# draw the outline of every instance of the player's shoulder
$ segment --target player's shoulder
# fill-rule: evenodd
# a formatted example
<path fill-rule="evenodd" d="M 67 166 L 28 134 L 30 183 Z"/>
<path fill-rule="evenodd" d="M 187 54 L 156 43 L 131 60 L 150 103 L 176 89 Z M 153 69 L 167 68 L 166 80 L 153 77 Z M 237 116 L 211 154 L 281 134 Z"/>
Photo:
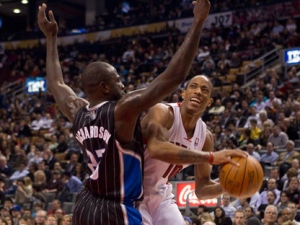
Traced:
<path fill-rule="evenodd" d="M 82 98 L 76 96 L 70 95 L 71 96 L 67 96 L 65 100 L 66 104 L 64 104 L 64 106 L 62 110 L 65 116 L 67 116 L 72 123 L 76 115 L 80 108 L 81 108 L 88 105 L 89 103 L 88 101 Z"/>

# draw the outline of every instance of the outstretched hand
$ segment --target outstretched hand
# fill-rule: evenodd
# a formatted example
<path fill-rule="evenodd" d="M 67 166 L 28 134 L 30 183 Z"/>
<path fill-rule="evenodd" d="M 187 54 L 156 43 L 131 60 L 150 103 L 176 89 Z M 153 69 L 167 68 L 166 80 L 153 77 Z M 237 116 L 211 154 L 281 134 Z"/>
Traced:
<path fill-rule="evenodd" d="M 240 166 L 240 164 L 233 160 L 232 161 L 232 157 L 240 157 L 244 158 L 248 157 L 248 153 L 244 151 L 236 149 L 232 149 L 234 150 L 223 150 L 216 152 L 213 153 L 213 160 L 212 164 L 217 165 L 221 164 L 230 163 L 236 166 Z"/>
<path fill-rule="evenodd" d="M 198 21 L 199 22 L 204 22 L 206 19 L 209 13 L 210 9 L 210 1 L 208 0 L 196 0 L 198 1 L 193 1 L 194 8 L 193 11 L 194 15 L 194 19 Z"/>
<path fill-rule="evenodd" d="M 53 12 L 50 10 L 48 13 L 49 21 L 46 15 L 46 10 L 47 6 L 44 2 L 42 5 L 43 6 L 39 6 L 38 15 L 38 23 L 39 27 L 46 37 L 47 38 L 52 36 L 56 36 L 58 32 L 58 28 L 57 23 L 54 18 Z"/>

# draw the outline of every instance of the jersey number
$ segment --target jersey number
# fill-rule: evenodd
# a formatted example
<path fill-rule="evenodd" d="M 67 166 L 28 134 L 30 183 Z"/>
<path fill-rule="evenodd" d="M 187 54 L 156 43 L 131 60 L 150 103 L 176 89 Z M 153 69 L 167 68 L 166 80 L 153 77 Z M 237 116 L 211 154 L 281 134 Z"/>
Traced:
<path fill-rule="evenodd" d="M 99 165 L 101 161 L 101 159 L 105 151 L 105 149 L 100 149 L 95 151 L 97 155 L 98 159 L 98 163 L 97 161 L 92 153 L 88 150 L 86 150 L 88 157 L 89 155 L 90 163 L 88 163 L 88 166 L 92 172 L 92 173 L 89 177 L 94 180 L 97 180 L 98 178 Z"/>
<path fill-rule="evenodd" d="M 170 164 L 170 165 L 166 171 L 163 175 L 163 178 L 167 178 L 169 179 L 175 176 L 182 170 L 183 166 L 184 165 L 178 165 Z"/>

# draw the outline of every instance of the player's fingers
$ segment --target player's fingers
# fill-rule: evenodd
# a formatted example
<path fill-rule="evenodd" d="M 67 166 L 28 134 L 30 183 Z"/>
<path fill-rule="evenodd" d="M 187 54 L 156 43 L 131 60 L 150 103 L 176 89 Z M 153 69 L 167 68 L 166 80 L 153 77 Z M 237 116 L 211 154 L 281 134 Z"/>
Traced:
<path fill-rule="evenodd" d="M 239 167 L 241 165 L 239 163 L 235 161 L 230 158 L 228 158 L 228 162 L 234 165 L 235 166 Z"/>
<path fill-rule="evenodd" d="M 49 14 L 49 16 L 50 22 L 54 23 L 55 21 L 54 15 L 52 10 L 50 10 L 48 14 Z"/>

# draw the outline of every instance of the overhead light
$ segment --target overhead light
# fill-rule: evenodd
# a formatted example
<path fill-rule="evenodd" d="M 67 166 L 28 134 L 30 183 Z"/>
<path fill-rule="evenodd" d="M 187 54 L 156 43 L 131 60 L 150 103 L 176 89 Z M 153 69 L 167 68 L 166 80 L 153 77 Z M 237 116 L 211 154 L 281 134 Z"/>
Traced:
<path fill-rule="evenodd" d="M 21 12 L 21 10 L 16 8 L 16 9 L 13 10 L 13 12 L 17 14 Z"/>
<path fill-rule="evenodd" d="M 28 4 L 28 0 L 22 0 L 21 3 L 24 4 Z"/>

